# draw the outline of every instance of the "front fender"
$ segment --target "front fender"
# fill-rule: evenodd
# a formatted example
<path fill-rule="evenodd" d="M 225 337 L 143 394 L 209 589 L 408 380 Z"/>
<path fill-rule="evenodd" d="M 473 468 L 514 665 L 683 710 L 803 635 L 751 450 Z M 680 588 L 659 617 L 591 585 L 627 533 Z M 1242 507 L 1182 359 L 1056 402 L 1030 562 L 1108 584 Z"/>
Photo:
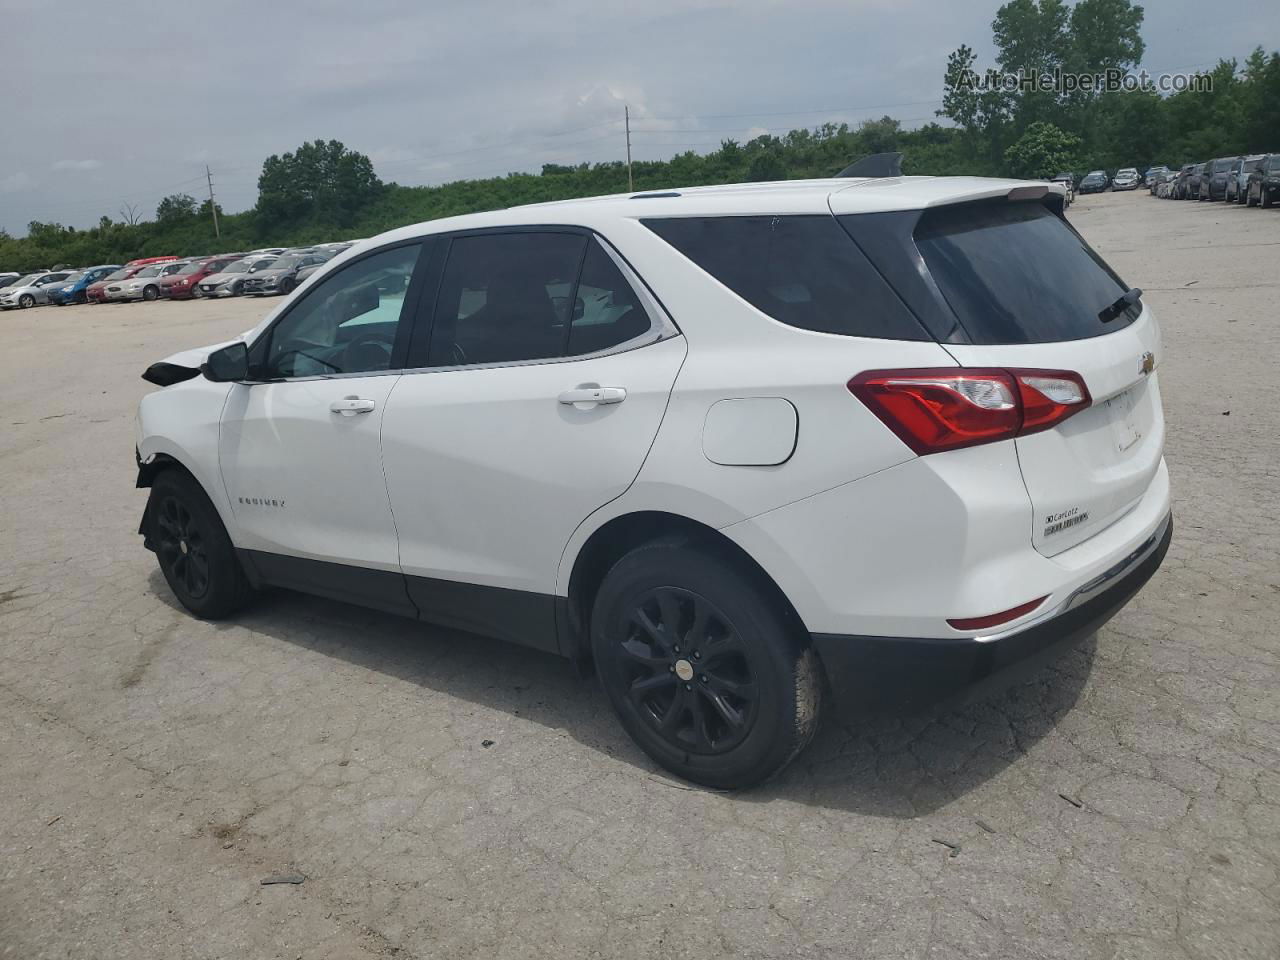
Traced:
<path fill-rule="evenodd" d="M 208 495 L 233 541 L 238 539 L 234 518 L 218 466 L 218 439 L 221 414 L 232 385 L 198 377 L 146 395 L 139 404 L 136 426 L 136 441 L 141 480 L 155 473 L 158 462 L 167 458 L 179 464 L 192 475 Z"/>

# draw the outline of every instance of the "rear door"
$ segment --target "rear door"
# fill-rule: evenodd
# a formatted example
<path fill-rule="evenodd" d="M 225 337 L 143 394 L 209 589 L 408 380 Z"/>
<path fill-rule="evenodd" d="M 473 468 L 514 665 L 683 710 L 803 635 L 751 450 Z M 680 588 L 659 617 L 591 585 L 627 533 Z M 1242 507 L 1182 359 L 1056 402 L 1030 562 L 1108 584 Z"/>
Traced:
<path fill-rule="evenodd" d="M 635 275 L 612 250 L 588 232 L 541 228 L 535 231 L 479 233 L 452 237 L 430 323 L 415 331 L 408 370 L 389 397 L 382 430 L 383 463 L 400 544 L 400 563 L 424 618 L 536 646 L 555 647 L 553 596 L 560 557 L 575 528 L 596 509 L 624 492 L 637 475 L 658 430 L 686 345 Z"/>
<path fill-rule="evenodd" d="M 1151 311 L 1139 302 L 1118 313 L 1108 309 L 1128 290 L 1125 284 L 1068 224 L 1039 203 L 998 201 L 934 208 L 923 213 L 915 229 L 915 242 L 941 295 L 958 319 L 968 342 L 945 344 L 960 365 L 1074 371 L 1082 376 L 1092 398 L 1091 406 L 1050 429 L 1015 440 L 1022 476 L 1034 506 L 1032 539 L 1037 551 L 1050 556 L 1079 543 L 1109 526 L 1136 506 L 1152 482 L 1161 462 L 1164 427 L 1156 367 L 1161 353 L 1159 330 Z"/>

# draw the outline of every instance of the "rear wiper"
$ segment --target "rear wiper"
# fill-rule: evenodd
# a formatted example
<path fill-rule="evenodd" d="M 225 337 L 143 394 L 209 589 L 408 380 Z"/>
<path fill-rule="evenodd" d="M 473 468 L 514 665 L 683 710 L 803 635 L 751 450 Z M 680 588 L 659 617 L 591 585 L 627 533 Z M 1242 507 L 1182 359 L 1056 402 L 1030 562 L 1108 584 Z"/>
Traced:
<path fill-rule="evenodd" d="M 1104 308 L 1098 315 L 1101 322 L 1105 324 L 1111 322 L 1140 301 L 1143 291 L 1136 287 L 1130 289 L 1110 305 Z"/>

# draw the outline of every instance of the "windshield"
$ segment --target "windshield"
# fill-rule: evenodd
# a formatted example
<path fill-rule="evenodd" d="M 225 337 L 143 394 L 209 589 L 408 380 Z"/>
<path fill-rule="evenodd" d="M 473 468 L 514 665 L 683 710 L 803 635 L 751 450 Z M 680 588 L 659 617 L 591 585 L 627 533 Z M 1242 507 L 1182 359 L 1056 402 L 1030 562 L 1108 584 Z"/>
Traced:
<path fill-rule="evenodd" d="M 1225 172 L 1232 166 L 1235 161 L 1232 159 L 1220 159 L 1213 162 L 1211 168 L 1211 172 Z"/>
<path fill-rule="evenodd" d="M 1137 176 L 1137 171 L 1133 168 L 1125 168 L 1118 171 L 1118 176 Z"/>
<path fill-rule="evenodd" d="M 11 285 L 13 287 L 27 286 L 31 284 L 43 274 L 35 273 L 20 278 L 14 281 Z"/>
<path fill-rule="evenodd" d="M 187 275 L 192 274 L 201 270 L 204 265 L 199 262 L 193 262 L 182 266 L 181 268 L 173 272 L 179 275 Z"/>
<path fill-rule="evenodd" d="M 149 266 L 135 274 L 135 277 L 140 278 L 146 278 L 158 276 L 160 272 L 160 266 Z"/>
<path fill-rule="evenodd" d="M 113 272 L 103 279 L 106 281 L 113 281 L 125 279 L 129 275 L 130 271 L 129 268 L 123 268 Z"/>
<path fill-rule="evenodd" d="M 302 262 L 303 257 L 299 256 L 284 256 L 274 261 L 271 265 L 271 269 L 290 269 Z"/>
<path fill-rule="evenodd" d="M 1103 175 L 1099 174 L 1092 173 L 1087 175 L 1084 179 L 1090 181 L 1096 181 L 1104 179 Z"/>
<path fill-rule="evenodd" d="M 68 275 L 62 283 L 68 284 L 72 284 L 82 279 L 86 275 L 82 272 L 77 272 Z"/>

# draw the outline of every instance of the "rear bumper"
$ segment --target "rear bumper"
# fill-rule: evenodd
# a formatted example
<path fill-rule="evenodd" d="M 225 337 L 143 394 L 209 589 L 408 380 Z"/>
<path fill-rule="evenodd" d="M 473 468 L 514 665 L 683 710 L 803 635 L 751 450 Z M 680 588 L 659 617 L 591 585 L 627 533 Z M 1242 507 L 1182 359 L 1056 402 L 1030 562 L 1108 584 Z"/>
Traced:
<path fill-rule="evenodd" d="M 926 705 L 955 699 L 974 700 L 1026 678 L 1098 630 L 1146 584 L 1162 563 L 1172 539 L 1173 525 L 1171 513 L 1150 537 L 1125 558 L 1079 588 L 1052 613 L 1021 628 L 984 638 L 948 639 L 854 636 L 815 633 L 812 639 L 838 701 L 857 703 Z"/>

